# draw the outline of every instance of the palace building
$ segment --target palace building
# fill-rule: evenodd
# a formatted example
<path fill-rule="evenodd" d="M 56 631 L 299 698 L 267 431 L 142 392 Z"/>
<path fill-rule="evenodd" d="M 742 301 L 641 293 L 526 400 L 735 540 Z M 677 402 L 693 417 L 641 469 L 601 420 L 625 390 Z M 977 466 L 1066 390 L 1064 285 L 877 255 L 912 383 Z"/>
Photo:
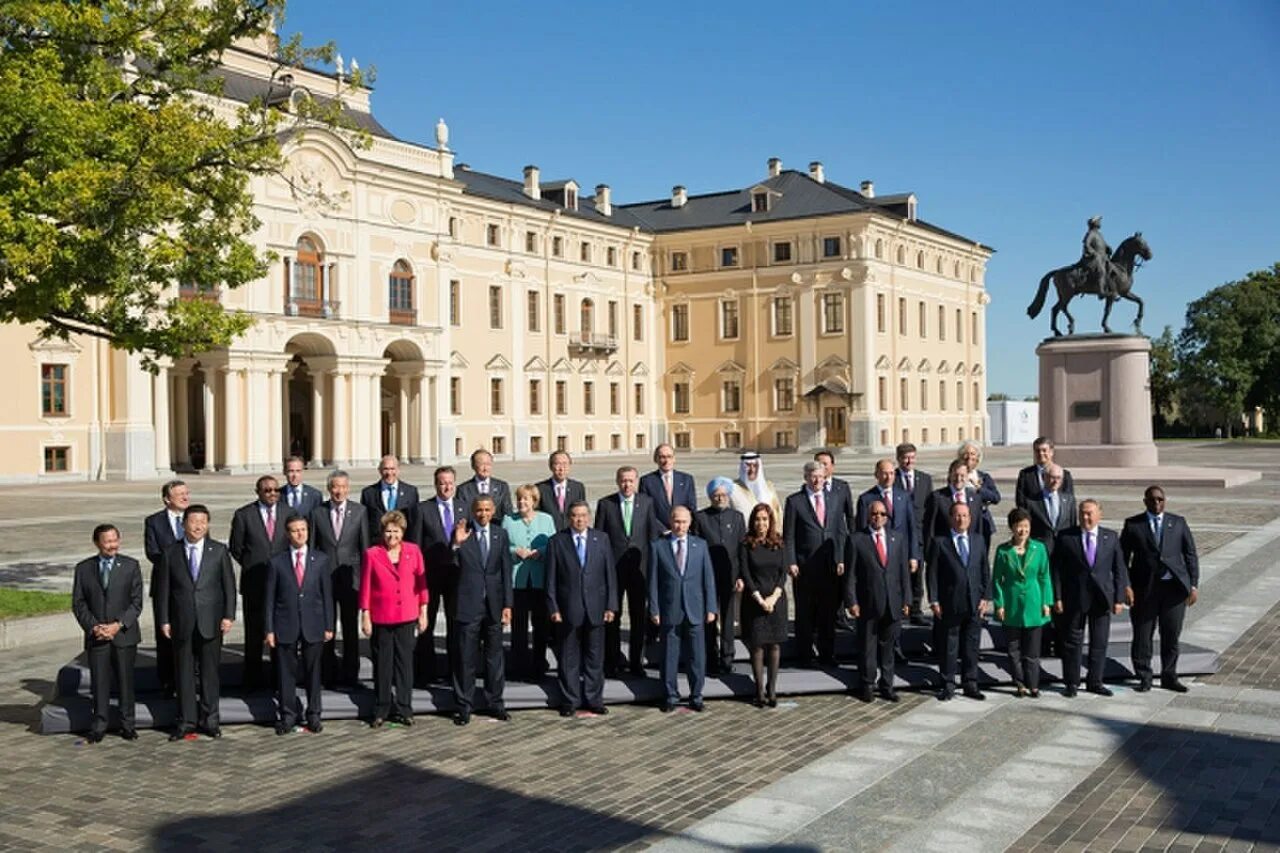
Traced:
<path fill-rule="evenodd" d="M 259 248 L 276 256 L 266 277 L 236 290 L 212 293 L 173 288 L 173 299 L 217 299 L 254 317 L 254 327 L 225 349 L 165 363 L 153 377 L 138 359 L 91 338 L 40 341 L 31 326 L 0 327 L 0 350 L 11 370 L 10 403 L 0 414 L 0 482 L 165 476 L 170 471 L 267 472 L 295 453 L 317 466 L 370 466 L 385 452 L 413 461 L 454 461 L 483 446 L 500 459 L 542 457 L 560 447 L 577 455 L 647 452 L 660 440 L 693 450 L 841 445 L 883 449 L 905 438 L 923 446 L 985 439 L 984 270 L 992 249 L 918 219 L 915 195 L 876 196 L 869 181 L 856 191 L 826 180 L 821 163 L 800 174 L 772 160 L 758 183 L 730 192 L 689 196 L 681 186 L 661 201 L 617 205 L 603 183 L 588 193 L 573 179 L 545 180 L 533 165 L 514 181 L 456 164 L 442 120 L 433 147 L 397 139 L 373 117 L 369 91 L 344 87 L 340 76 L 298 69 L 289 83 L 301 95 L 342 98 L 345 114 L 372 139 L 368 147 L 351 147 L 342 134 L 311 128 L 286 146 L 289 179 L 324 191 L 301 198 L 281 176 L 254 178 Z M 272 70 L 266 51 L 248 45 L 223 57 L 225 113 L 265 90 Z"/>

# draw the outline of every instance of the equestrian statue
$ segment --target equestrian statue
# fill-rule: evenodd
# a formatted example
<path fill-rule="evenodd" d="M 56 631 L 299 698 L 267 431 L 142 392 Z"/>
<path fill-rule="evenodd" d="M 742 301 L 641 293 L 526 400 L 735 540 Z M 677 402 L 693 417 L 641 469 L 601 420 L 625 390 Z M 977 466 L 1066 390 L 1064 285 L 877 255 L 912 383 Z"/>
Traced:
<path fill-rule="evenodd" d="M 1044 307 L 1051 280 L 1056 288 L 1057 300 L 1051 311 L 1051 329 L 1055 336 L 1062 336 L 1057 324 L 1059 312 L 1068 319 L 1068 335 L 1074 334 L 1075 321 L 1067 306 L 1076 295 L 1093 294 L 1106 302 L 1102 320 L 1103 333 L 1110 333 L 1109 318 L 1115 302 L 1124 299 L 1138 304 L 1134 325 L 1135 332 L 1140 334 L 1144 303 L 1132 290 L 1134 271 L 1153 256 L 1140 231 L 1125 239 L 1113 253 L 1101 232 L 1101 216 L 1094 216 L 1088 222 L 1088 229 L 1083 239 L 1083 251 L 1080 260 L 1071 265 L 1052 270 L 1041 279 L 1035 298 L 1027 310 L 1030 317 L 1035 319 Z"/>

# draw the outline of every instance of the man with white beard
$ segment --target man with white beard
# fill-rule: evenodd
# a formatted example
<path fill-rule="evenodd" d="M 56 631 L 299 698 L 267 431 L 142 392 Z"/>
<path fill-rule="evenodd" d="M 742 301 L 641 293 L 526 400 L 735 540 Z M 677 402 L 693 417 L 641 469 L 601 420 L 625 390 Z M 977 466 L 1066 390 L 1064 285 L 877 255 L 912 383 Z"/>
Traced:
<path fill-rule="evenodd" d="M 777 520 L 781 532 L 783 514 L 780 500 L 775 489 L 764 477 L 763 462 L 759 453 L 754 451 L 746 451 L 740 457 L 739 477 L 734 481 L 731 497 L 732 507 L 741 513 L 744 518 L 749 518 L 752 510 L 757 503 L 765 503 L 771 507 Z"/>

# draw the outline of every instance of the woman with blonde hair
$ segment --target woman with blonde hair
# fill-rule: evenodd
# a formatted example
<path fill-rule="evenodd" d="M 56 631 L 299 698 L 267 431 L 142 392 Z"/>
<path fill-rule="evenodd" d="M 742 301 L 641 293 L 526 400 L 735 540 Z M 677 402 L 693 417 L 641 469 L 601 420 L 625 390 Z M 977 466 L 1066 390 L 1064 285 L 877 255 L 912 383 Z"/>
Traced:
<path fill-rule="evenodd" d="M 511 648 L 512 668 L 518 676 L 528 681 L 537 681 L 546 673 L 549 636 L 548 610 L 545 589 L 545 553 L 550 537 L 555 534 L 555 524 L 550 514 L 537 510 L 540 498 L 537 485 L 525 484 L 515 488 L 516 511 L 503 517 L 501 523 L 509 538 L 513 570 L 514 603 L 511 630 Z M 530 647 L 530 623 L 532 627 L 532 651 Z"/>
<path fill-rule="evenodd" d="M 956 458 L 964 463 L 968 471 L 968 485 L 974 489 L 981 503 L 981 533 L 988 544 L 992 542 L 996 529 L 989 507 L 999 503 L 1001 496 L 993 478 L 987 472 L 979 470 L 982 454 L 979 445 L 971 441 L 965 441 L 959 447 Z"/>

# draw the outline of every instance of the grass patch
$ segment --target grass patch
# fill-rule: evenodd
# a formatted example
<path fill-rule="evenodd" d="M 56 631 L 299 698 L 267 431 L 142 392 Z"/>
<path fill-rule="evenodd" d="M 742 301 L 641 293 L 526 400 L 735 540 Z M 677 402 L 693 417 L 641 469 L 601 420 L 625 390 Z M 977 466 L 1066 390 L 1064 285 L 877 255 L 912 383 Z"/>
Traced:
<path fill-rule="evenodd" d="M 65 613 L 70 617 L 71 601 L 71 593 L 55 593 L 33 590 L 23 590 L 0 588 L 0 619 L 21 618 L 60 612 Z"/>

